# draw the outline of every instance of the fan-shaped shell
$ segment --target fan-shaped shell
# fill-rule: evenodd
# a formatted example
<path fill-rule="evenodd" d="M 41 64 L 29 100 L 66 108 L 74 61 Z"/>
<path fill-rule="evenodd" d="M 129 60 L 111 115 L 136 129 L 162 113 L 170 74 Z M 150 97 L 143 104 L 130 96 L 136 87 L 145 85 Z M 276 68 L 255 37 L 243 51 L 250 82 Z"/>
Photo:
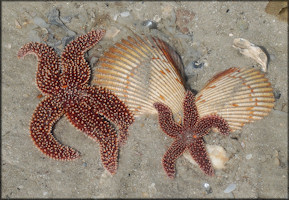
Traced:
<path fill-rule="evenodd" d="M 162 102 L 168 105 L 173 111 L 175 113 L 182 110 L 182 102 L 185 90 L 183 82 L 183 66 L 180 58 L 174 50 L 166 43 L 158 38 L 150 37 L 146 37 L 142 38 L 137 35 L 133 38 L 129 36 L 127 40 L 123 40 L 119 43 L 115 44 L 116 45 L 108 50 L 100 60 L 100 67 L 96 69 L 96 79 L 94 83 L 105 87 L 111 90 L 124 101 L 136 116 L 146 113 L 155 114 L 158 113 L 153 106 L 153 102 Z"/>
<path fill-rule="evenodd" d="M 176 52 L 165 42 L 155 37 L 143 37 L 137 36 L 131 37 L 116 44 L 106 52 L 100 60 L 100 64 L 96 70 L 96 78 L 93 83 L 106 87 L 111 90 L 124 101 L 136 116 L 146 113 L 155 114 L 157 113 L 152 103 L 161 102 L 169 106 L 172 110 L 174 114 L 182 113 L 182 104 L 185 92 L 183 66 L 180 58 Z M 239 129 L 246 123 L 249 123 L 262 118 L 267 115 L 274 105 L 274 99 L 271 86 L 264 74 L 259 70 L 252 68 L 230 68 L 214 76 L 196 96 L 196 102 L 197 108 L 201 117 L 210 114 L 216 114 L 220 115 L 227 120 L 232 131 Z"/>
<path fill-rule="evenodd" d="M 214 76 L 196 96 L 196 105 L 198 109 L 200 117 L 210 114 L 217 114 L 223 117 L 229 124 L 232 131 L 239 129 L 246 123 L 249 123 L 262 118 L 270 112 L 274 105 L 274 98 L 271 85 L 265 77 L 265 74 L 260 71 L 253 68 L 231 68 Z"/>

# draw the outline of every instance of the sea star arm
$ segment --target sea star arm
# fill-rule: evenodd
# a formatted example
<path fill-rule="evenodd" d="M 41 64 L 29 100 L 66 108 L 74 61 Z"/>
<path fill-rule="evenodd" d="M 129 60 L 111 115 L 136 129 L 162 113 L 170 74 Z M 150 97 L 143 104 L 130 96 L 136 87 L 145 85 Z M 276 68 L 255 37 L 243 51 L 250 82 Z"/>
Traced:
<path fill-rule="evenodd" d="M 41 102 L 37 107 L 32 117 L 30 125 L 30 131 L 32 139 L 37 147 L 45 154 L 55 159 L 60 160 L 70 160 L 79 157 L 79 153 L 75 150 L 67 146 L 60 144 L 54 137 L 51 132 L 52 128 L 54 124 L 64 113 L 62 108 L 59 102 L 53 96 L 49 96 Z"/>
<path fill-rule="evenodd" d="M 32 53 L 36 54 L 36 55 L 38 59 L 38 70 L 36 76 L 36 81 L 37 85 L 41 92 L 45 94 L 55 94 L 57 91 L 60 85 L 59 79 L 60 69 L 60 59 L 56 52 L 55 53 L 54 49 L 44 44 L 34 42 L 30 42 L 25 45 L 20 49 L 18 53 L 18 57 L 20 58 Z"/>
<path fill-rule="evenodd" d="M 165 133 L 171 137 L 176 137 L 181 133 L 182 129 L 182 127 L 173 120 L 173 115 L 171 109 L 167 106 L 161 103 L 154 103 L 154 107 L 157 109 L 158 113 L 159 123 L 161 128 Z"/>
<path fill-rule="evenodd" d="M 92 107 L 83 98 L 78 104 L 72 106 L 67 109 L 66 115 L 70 122 L 77 128 L 85 133 L 86 135 L 99 142 L 102 162 L 105 168 L 112 174 L 116 173 L 117 166 L 118 146 L 117 132 L 110 122 L 105 119 L 105 117 L 98 114 L 94 112 Z"/>
<path fill-rule="evenodd" d="M 213 176 L 214 174 L 214 170 L 212 166 L 207 153 L 206 150 L 204 142 L 202 138 L 196 138 L 189 148 L 189 151 L 191 155 L 196 162 L 204 173 L 208 175 Z"/>
<path fill-rule="evenodd" d="M 184 113 L 183 126 L 187 128 L 193 128 L 198 120 L 199 118 L 197 108 L 195 104 L 195 98 L 192 92 L 191 91 L 187 91 L 184 100 L 183 105 Z"/>
<path fill-rule="evenodd" d="M 84 57 L 84 53 L 98 43 L 101 39 L 105 33 L 105 30 L 94 30 L 86 34 L 78 37 L 75 40 L 68 44 L 61 55 L 62 76 L 61 81 L 63 86 L 73 86 L 86 84 L 90 77 L 90 69 L 88 64 Z"/>
<path fill-rule="evenodd" d="M 115 130 L 109 121 L 105 120 L 105 118 L 99 115 L 100 121 L 101 122 L 99 126 L 96 126 L 95 131 L 96 137 L 97 137 L 100 144 L 101 158 L 104 166 L 111 174 L 115 174 L 117 169 L 118 145 L 118 141 L 117 134 Z"/>
<path fill-rule="evenodd" d="M 175 172 L 175 164 L 178 157 L 183 153 L 186 148 L 185 144 L 179 140 L 175 140 L 165 154 L 162 160 L 162 163 L 165 171 L 169 177 L 170 178 L 174 178 Z"/>
<path fill-rule="evenodd" d="M 127 106 L 115 95 L 111 93 L 111 92 L 104 88 L 93 86 L 95 87 L 90 87 L 86 86 L 84 90 L 85 90 L 90 97 L 90 98 L 85 101 L 93 108 L 93 109 L 95 113 L 99 113 L 112 122 L 120 129 L 118 130 L 119 136 L 119 144 L 122 145 L 126 142 L 128 134 L 128 129 L 130 125 L 134 122 L 134 118 L 132 114 L 129 110 Z"/>
<path fill-rule="evenodd" d="M 202 137 L 208 133 L 211 129 L 211 128 L 216 127 L 222 135 L 229 135 L 230 129 L 228 124 L 226 121 L 226 120 L 219 116 L 215 115 L 209 115 L 200 119 L 199 121 L 193 129 L 193 132 L 200 137 Z"/>

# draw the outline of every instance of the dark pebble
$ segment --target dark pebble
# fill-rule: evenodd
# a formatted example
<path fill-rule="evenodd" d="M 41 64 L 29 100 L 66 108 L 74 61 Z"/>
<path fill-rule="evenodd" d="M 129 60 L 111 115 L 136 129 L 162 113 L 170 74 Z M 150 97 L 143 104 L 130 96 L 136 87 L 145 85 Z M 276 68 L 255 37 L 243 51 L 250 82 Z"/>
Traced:
<path fill-rule="evenodd" d="M 197 61 L 193 61 L 192 64 L 193 68 L 203 68 L 204 64 L 204 63 Z"/>
<path fill-rule="evenodd" d="M 280 99 L 281 95 L 281 93 L 278 89 L 273 92 L 275 99 Z"/>

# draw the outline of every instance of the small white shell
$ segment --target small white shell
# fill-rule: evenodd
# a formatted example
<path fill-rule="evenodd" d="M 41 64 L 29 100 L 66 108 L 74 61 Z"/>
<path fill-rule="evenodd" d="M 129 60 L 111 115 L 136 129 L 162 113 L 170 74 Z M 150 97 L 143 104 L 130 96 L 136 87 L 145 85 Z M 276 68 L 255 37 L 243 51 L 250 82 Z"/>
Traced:
<path fill-rule="evenodd" d="M 209 155 L 210 161 L 211 159 L 212 164 L 215 169 L 224 169 L 225 167 L 226 162 L 230 159 L 229 158 L 226 153 L 226 152 L 223 147 L 216 145 L 206 145 L 207 151 Z M 189 152 L 186 152 L 183 154 L 185 158 L 193 164 L 197 166 L 197 164 L 193 159 Z"/>
<path fill-rule="evenodd" d="M 224 191 L 224 193 L 228 193 L 232 192 L 236 189 L 236 185 L 237 184 L 233 183 L 229 185 L 228 186 Z"/>

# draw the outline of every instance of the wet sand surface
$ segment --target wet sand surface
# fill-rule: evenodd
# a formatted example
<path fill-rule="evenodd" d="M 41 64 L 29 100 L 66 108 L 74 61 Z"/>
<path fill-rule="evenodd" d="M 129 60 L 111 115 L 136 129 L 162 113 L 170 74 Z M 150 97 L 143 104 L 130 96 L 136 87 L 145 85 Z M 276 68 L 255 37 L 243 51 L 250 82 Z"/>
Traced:
<path fill-rule="evenodd" d="M 288 198 L 287 119 L 288 115 L 287 92 L 287 56 L 287 24 L 264 12 L 267 2 L 262 2 L 135 2 L 2 2 L 2 198 L 161 198 Z M 274 108 L 268 116 L 263 119 L 248 125 L 226 137 L 213 133 L 205 137 L 206 143 L 222 146 L 230 157 L 225 169 L 217 170 L 214 177 L 206 176 L 201 170 L 183 157 L 179 158 L 176 165 L 176 178 L 169 179 L 162 168 L 161 159 L 173 140 L 160 130 L 156 116 L 143 116 L 138 118 L 130 128 L 127 144 L 120 148 L 118 171 L 113 177 L 105 171 L 100 160 L 99 145 L 77 130 L 63 117 L 55 125 L 53 133 L 59 141 L 80 151 L 82 156 L 74 161 L 64 162 L 48 158 L 35 147 L 29 135 L 29 124 L 32 115 L 41 98 L 35 82 L 37 60 L 35 56 L 27 56 L 23 59 L 17 59 L 17 52 L 25 44 L 31 41 L 45 42 L 60 52 L 65 44 L 76 36 L 81 35 L 99 27 L 108 30 L 105 38 L 85 55 L 93 70 L 97 65 L 97 59 L 114 43 L 134 33 L 158 36 L 170 44 L 182 57 L 191 88 L 199 91 L 213 75 L 231 67 L 258 66 L 255 61 L 238 53 L 232 46 L 234 38 L 244 38 L 257 45 L 264 47 L 270 55 L 270 61 L 267 76 L 272 85 L 276 99 Z M 223 192 L 231 184 L 235 184 L 236 188 L 228 193 Z M 205 183 L 212 189 L 206 190 Z M 203 63 L 200 65 L 192 65 L 192 63 Z"/>

